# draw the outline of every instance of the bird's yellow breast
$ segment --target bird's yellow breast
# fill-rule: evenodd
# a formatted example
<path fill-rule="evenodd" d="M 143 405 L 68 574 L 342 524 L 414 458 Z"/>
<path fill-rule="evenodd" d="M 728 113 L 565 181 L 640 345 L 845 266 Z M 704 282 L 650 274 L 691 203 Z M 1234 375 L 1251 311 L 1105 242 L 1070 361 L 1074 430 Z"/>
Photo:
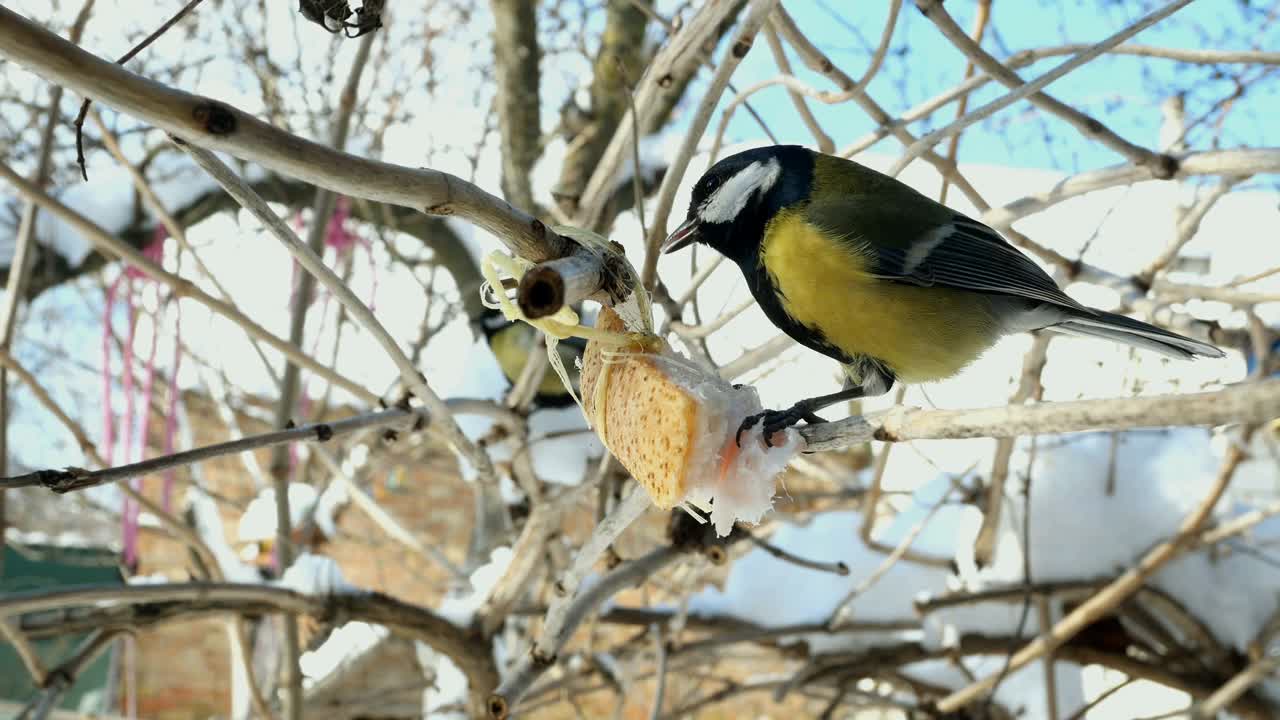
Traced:
<path fill-rule="evenodd" d="M 855 241 L 841 241 L 805 221 L 802 207 L 779 212 L 767 225 L 761 248 L 761 262 L 779 292 L 781 307 L 799 323 L 822 334 L 827 342 L 852 355 L 866 355 L 882 361 L 905 382 L 921 382 L 941 379 L 955 374 L 994 343 L 999 333 L 986 299 L 978 294 L 946 288 L 911 286 L 874 277 L 868 270 L 867 250 L 859 249 Z"/>
<path fill-rule="evenodd" d="M 510 326 L 497 333 L 490 340 L 490 346 L 504 375 L 513 385 L 523 372 L 525 365 L 529 360 L 532 352 L 543 352 L 542 348 L 537 345 L 536 334 L 518 326 Z M 557 395 L 566 393 L 564 386 L 557 373 L 547 370 L 536 392 L 543 395 Z"/>

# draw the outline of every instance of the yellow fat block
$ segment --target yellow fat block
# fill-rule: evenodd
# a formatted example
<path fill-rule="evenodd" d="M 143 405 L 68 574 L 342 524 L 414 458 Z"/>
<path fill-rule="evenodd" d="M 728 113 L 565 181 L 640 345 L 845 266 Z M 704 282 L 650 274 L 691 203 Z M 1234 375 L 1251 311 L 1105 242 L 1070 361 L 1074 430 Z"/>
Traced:
<path fill-rule="evenodd" d="M 581 384 L 584 408 L 601 439 L 609 450 L 649 493 L 655 505 L 664 509 L 672 508 L 683 499 L 687 491 L 686 470 L 693 454 L 699 417 L 699 405 L 689 393 L 670 379 L 661 369 L 652 350 L 639 342 L 621 346 L 608 346 L 591 340 L 584 351 Z M 609 307 L 599 313 L 596 325 L 598 329 L 622 334 L 627 332 L 622 319 Z"/>

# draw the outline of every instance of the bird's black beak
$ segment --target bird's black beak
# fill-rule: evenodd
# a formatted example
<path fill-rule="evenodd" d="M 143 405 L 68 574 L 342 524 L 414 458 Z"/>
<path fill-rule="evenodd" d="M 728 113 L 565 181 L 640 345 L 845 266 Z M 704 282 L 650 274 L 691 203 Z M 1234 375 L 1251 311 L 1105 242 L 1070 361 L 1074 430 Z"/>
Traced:
<path fill-rule="evenodd" d="M 687 220 L 678 227 L 667 237 L 661 247 L 661 254 L 668 254 L 679 250 L 697 241 L 699 236 L 699 221 L 696 216 Z"/>

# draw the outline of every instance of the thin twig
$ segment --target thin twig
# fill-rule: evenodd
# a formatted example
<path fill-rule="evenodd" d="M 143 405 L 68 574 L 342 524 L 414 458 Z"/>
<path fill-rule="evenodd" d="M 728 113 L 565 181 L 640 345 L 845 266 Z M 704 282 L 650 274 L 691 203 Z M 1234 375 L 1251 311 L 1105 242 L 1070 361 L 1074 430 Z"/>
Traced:
<path fill-rule="evenodd" d="M 1044 670 L 1044 684 L 1046 708 L 1046 720 L 1058 720 L 1059 716 L 1054 653 L 1050 650 L 1046 652 L 1042 659 Z M 1044 595 L 1036 595 L 1035 600 L 1038 616 L 1038 621 L 1042 637 L 1046 636 L 1053 625 L 1049 596 Z"/>
<path fill-rule="evenodd" d="M 1009 473 L 1009 466 L 1015 444 L 1015 438 L 1002 438 L 997 440 L 981 526 L 974 543 L 974 561 L 981 567 L 989 566 L 993 561 L 1003 508 L 1005 487 Z M 1031 399 L 1039 399 L 1042 390 L 1041 377 L 1047 361 L 1047 351 L 1052 335 L 1048 333 L 1040 333 L 1035 336 L 1024 360 L 1018 388 L 1010 401 L 1011 405 L 1022 404 Z"/>
<path fill-rule="evenodd" d="M 114 133 L 109 130 L 98 112 L 91 110 L 91 116 L 98 128 L 101 141 L 108 151 L 130 175 L 143 203 L 157 218 L 160 223 L 176 241 L 194 262 L 197 270 L 228 304 L 235 305 L 232 297 L 216 276 L 207 266 L 188 240 L 185 229 L 167 208 L 143 173 L 125 155 Z M 266 354 L 259 339 L 246 332 L 247 337 L 259 358 L 264 370 L 274 383 L 279 383 L 278 373 Z"/>
<path fill-rule="evenodd" d="M 496 484 L 497 477 L 488 454 L 463 433 L 445 402 L 431 389 L 422 373 L 416 369 L 412 361 L 364 302 L 325 264 L 321 258 L 296 236 L 288 225 L 272 211 L 257 193 L 210 151 L 187 144 L 186 149 L 193 159 L 243 206 L 255 215 L 290 252 L 308 272 L 313 273 L 366 331 L 370 333 L 398 368 L 402 383 L 416 395 L 433 417 L 433 425 L 461 456 L 469 462 L 483 481 Z"/>
<path fill-rule="evenodd" d="M 895 176 L 914 158 L 940 141 L 1014 103 L 1025 98 L 1038 107 L 1061 118 L 1085 134 L 1124 156 L 1137 165 L 1150 167 L 1159 177 L 1170 178 L 1177 170 L 1176 161 L 1128 142 L 1095 120 L 1040 91 L 1049 84 L 1095 59 L 1106 51 L 1189 4 L 1193 0 L 1174 0 L 1083 51 L 1032 81 L 1027 83 L 976 44 L 951 17 L 938 0 L 916 0 L 917 6 L 957 48 L 985 71 L 1010 88 L 1011 92 L 973 111 L 945 127 L 930 133 L 911 145 L 887 173 Z"/>
<path fill-rule="evenodd" d="M 839 561 L 832 562 L 812 560 L 794 554 L 772 544 L 750 532 L 743 531 L 747 538 L 752 544 L 779 560 L 804 568 L 844 576 L 849 575 L 850 571 L 846 563 Z"/>
<path fill-rule="evenodd" d="M 394 408 L 327 423 L 318 423 L 261 434 L 149 459 L 135 463 L 91 471 L 76 468 L 40 470 L 22 475 L 0 479 L 0 487 L 7 488 L 31 487 L 44 487 L 59 493 L 66 493 L 112 482 L 126 480 L 235 453 L 244 452 L 285 443 L 306 441 L 325 442 L 335 437 L 368 428 L 396 425 L 412 425 L 423 422 L 426 416 L 424 411 L 410 411 Z"/>
<path fill-rule="evenodd" d="M 1002 206 L 983 211 L 980 220 L 996 229 L 1007 229 L 1018 220 L 1043 211 L 1050 207 L 1075 197 L 1113 187 L 1129 185 L 1158 177 L 1149 167 L 1124 163 L 1077 174 L 1059 181 L 1049 191 L 1025 196 Z M 1280 148 L 1267 148 L 1263 147 L 1196 152 L 1179 155 L 1176 179 L 1203 175 L 1232 176 L 1275 172 L 1280 169 Z"/>
<path fill-rule="evenodd" d="M 339 386 L 366 402 L 373 404 L 379 400 L 378 396 L 362 386 L 317 361 L 301 349 L 269 331 L 229 303 L 209 295 L 192 282 L 167 271 L 135 248 L 109 233 L 100 226 L 23 179 L 4 163 L 0 163 L 0 176 L 10 183 L 21 196 L 34 202 L 78 231 L 98 249 L 106 254 L 122 259 L 154 279 L 170 286 L 176 296 L 190 298 L 241 326 L 249 333 L 322 378 Z M 3 17 L 7 10 L 0 5 L 0 35 L 2 35 Z M 4 47 L 0 43 L 0 55 Z"/>
<path fill-rule="evenodd" d="M 788 88 L 788 94 L 799 116 L 811 133 L 819 150 L 824 153 L 831 154 L 835 151 L 834 141 L 822 128 L 805 101 L 804 97 L 796 90 Z M 765 24 L 763 31 L 768 43 L 775 62 L 782 74 L 790 76 L 794 74 L 784 49 L 772 22 Z"/>
<path fill-rule="evenodd" d="M 981 46 L 990 18 L 992 0 L 979 0 L 974 20 L 974 27 L 971 34 L 975 43 Z M 958 160 L 958 152 L 961 133 L 957 133 L 951 136 L 945 156 L 952 164 L 956 164 Z M 955 114 L 956 119 L 965 116 L 971 95 L 967 93 L 960 97 Z M 938 202 L 945 205 L 950 187 L 950 179 L 944 175 L 939 192 Z M 968 81 L 974 74 L 976 67 L 973 59 L 967 59 L 963 79 Z"/>
<path fill-rule="evenodd" d="M 666 685 L 667 661 L 666 642 L 663 635 L 662 626 L 654 622 L 650 627 L 650 633 L 653 639 L 655 658 L 655 689 L 650 716 L 650 720 L 658 720 L 662 715 L 662 710 Z"/>
<path fill-rule="evenodd" d="M 421 556 L 433 562 L 450 574 L 457 581 L 466 581 L 468 576 L 447 557 L 443 550 L 434 543 L 424 543 L 406 528 L 393 516 L 366 492 L 346 473 L 333 455 L 324 446 L 317 446 L 317 454 L 323 463 L 327 465 L 335 481 L 342 484 L 346 493 L 354 505 L 366 514 L 372 522 L 385 532 L 389 537 Z"/>
<path fill-rule="evenodd" d="M 1253 662 L 1192 709 L 1190 716 L 1193 720 L 1207 720 L 1218 717 L 1218 713 L 1230 705 L 1251 688 L 1264 680 L 1280 668 L 1280 655 L 1268 655 Z"/>
<path fill-rule="evenodd" d="M 711 322 L 701 325 L 687 325 L 677 320 L 671 322 L 670 327 L 671 331 L 687 339 L 696 339 L 705 338 L 716 332 L 755 304 L 754 298 L 748 298 L 738 306 L 721 313 Z"/>
<path fill-rule="evenodd" d="M 688 70 L 689 56 L 700 57 L 703 53 L 702 46 L 710 39 L 718 36 L 722 24 L 728 22 L 740 9 L 737 3 L 705 3 L 700 6 L 692 17 L 676 32 L 668 37 L 667 44 L 653 56 L 637 85 L 635 104 L 641 111 L 641 131 L 649 130 L 647 123 L 655 121 L 661 97 L 675 80 L 677 74 L 684 75 Z M 632 141 L 631 114 L 622 117 L 583 191 L 574 225 L 589 228 L 598 224 L 616 187 L 614 179 L 625 161 Z"/>
<path fill-rule="evenodd" d="M 628 71 L 620 57 L 615 57 L 618 67 L 620 76 L 627 92 L 631 117 L 631 126 L 632 136 L 631 140 L 633 169 L 632 176 L 632 184 L 634 195 L 635 210 L 641 229 L 641 236 L 648 237 L 648 231 L 645 218 L 643 180 L 641 176 L 641 168 L 639 147 L 640 137 L 640 120 L 635 101 L 635 89 L 628 75 Z"/>
<path fill-rule="evenodd" d="M 241 615 L 227 620 L 227 628 L 234 662 L 238 663 L 246 679 L 246 683 L 252 706 L 258 716 L 267 720 L 273 720 L 274 716 L 266 700 L 259 682 L 254 670 L 251 643 L 248 633 L 247 620 Z"/>
<path fill-rule="evenodd" d="M 109 464 L 101 456 L 83 428 L 62 409 L 31 373 L 6 352 L 0 351 L 0 365 L 13 372 L 28 388 L 39 403 L 44 407 L 70 432 L 85 455 L 100 468 L 105 468 Z M 220 579 L 220 573 L 211 551 L 192 529 L 169 512 L 128 484 L 123 484 L 119 488 L 124 494 L 152 514 L 176 537 L 192 548 L 214 575 L 214 579 Z M 88 472 L 77 467 L 62 471 L 76 474 Z M 0 480 L 0 490 L 15 486 L 6 485 L 6 480 Z M 29 477 L 40 473 L 33 473 L 22 477 Z M 44 471 L 56 473 L 60 471 Z"/>
<path fill-rule="evenodd" d="M 1067 642 L 1088 625 L 1109 612 L 1139 589 L 1148 578 L 1194 544 L 1196 538 L 1229 485 L 1236 469 L 1246 455 L 1237 445 L 1232 444 L 1213 484 L 1203 500 L 1184 519 L 1174 536 L 1153 548 L 1136 565 L 1083 602 L 1063 618 L 1049 631 L 1025 646 L 1012 656 L 1008 664 L 1008 672 L 1012 673 Z M 988 691 L 998 679 L 996 675 L 991 675 L 952 693 L 937 703 L 940 712 L 955 712 Z"/>
<path fill-rule="evenodd" d="M 1083 720 L 1088 713 L 1116 693 L 1122 690 L 1138 680 L 1136 677 L 1129 677 L 1104 691 L 1092 700 L 1081 707 L 1070 716 L 1067 720 Z"/>
<path fill-rule="evenodd" d="M 1212 528 L 1203 533 L 1199 542 L 1204 545 L 1210 545 L 1222 542 L 1232 537 L 1245 533 L 1268 519 L 1280 514 L 1280 501 L 1278 501 L 1245 513 Z"/>
<path fill-rule="evenodd" d="M 747 14 L 720 62 L 691 121 L 678 152 L 669 165 L 659 190 L 650 232 L 646 239 L 646 251 L 640 279 L 646 288 L 653 288 L 656 279 L 658 248 L 666 232 L 667 221 L 671 212 L 677 188 L 685 173 L 698 143 L 731 76 L 752 46 L 753 39 L 779 0 L 751 0 Z"/>
<path fill-rule="evenodd" d="M 50 672 L 47 682 L 43 683 L 40 691 L 20 716 L 18 720 L 45 720 L 55 709 L 65 694 L 72 686 L 83 669 L 91 663 L 114 642 L 119 632 L 97 630 L 84 639 L 71 657 Z"/>
<path fill-rule="evenodd" d="M 1177 218 L 1174 237 L 1167 247 L 1141 270 L 1135 275 L 1146 285 L 1151 285 L 1157 274 L 1173 262 L 1188 242 L 1195 238 L 1204 218 L 1217 202 L 1238 184 L 1247 180 L 1249 176 L 1227 176 Z"/>
<path fill-rule="evenodd" d="M 145 38 L 117 60 L 117 64 L 122 65 L 127 62 L 161 36 L 204 0 L 191 0 L 156 30 Z M 76 134 L 77 163 L 81 170 L 84 181 L 88 181 L 86 162 L 83 150 L 83 125 L 92 102 L 92 98 L 86 98 L 83 102 L 74 123 Z"/>
<path fill-rule="evenodd" d="M 637 520 L 651 505 L 647 492 L 638 485 L 632 485 L 630 493 L 596 527 L 589 538 L 579 549 L 572 564 L 557 581 L 555 589 L 558 596 L 552 601 L 545 617 L 543 630 L 533 649 L 533 654 L 545 658 L 553 658 L 557 652 L 560 632 L 567 620 L 571 605 L 583 580 L 597 561 L 627 527 Z"/>
<path fill-rule="evenodd" d="M 856 97 L 865 93 L 871 82 L 879 71 L 888 52 L 901 9 L 901 0 L 890 0 L 888 15 L 881 36 L 880 40 L 864 73 L 853 88 L 847 92 L 852 97 Z"/>
<path fill-rule="evenodd" d="M 845 73 L 810 40 L 805 36 L 785 9 L 780 6 L 776 13 L 775 21 L 781 34 L 794 47 L 808 68 L 824 75 L 844 91 L 853 92 L 859 85 Z M 923 159 L 933 165 L 941 175 L 950 177 L 952 182 L 980 210 L 985 210 L 987 205 L 978 192 L 952 164 L 931 149 L 922 154 Z M 891 121 L 891 116 L 863 90 L 853 93 L 852 99 L 877 123 L 883 125 Z M 907 147 L 916 141 L 915 136 L 903 126 L 893 126 L 889 132 Z"/>
<path fill-rule="evenodd" d="M 0 350 L 7 354 L 12 347 L 19 308 L 25 298 L 36 245 L 38 204 L 28 199 L 24 204 L 14 239 L 14 250 L 9 262 L 4 294 L 0 302 Z M 60 105 L 65 91 L 60 85 L 50 89 L 48 112 L 42 132 L 32 182 L 37 187 L 43 187 L 47 182 L 51 167 L 57 127 L 61 124 Z M 8 475 L 10 458 L 9 435 L 10 403 L 8 368 L 0 367 L 0 475 Z M 69 42 L 78 43 L 90 17 L 95 0 L 85 0 L 69 31 Z M 0 567 L 2 567 L 7 517 L 5 492 L 0 489 Z"/>
<path fill-rule="evenodd" d="M 883 559 L 880 565 L 846 594 L 833 610 L 827 623 L 827 629 L 831 631 L 839 630 L 852 614 L 852 606 L 858 597 L 872 587 L 891 569 L 902 560 L 909 549 L 935 515 L 951 497 L 953 491 L 947 491 L 906 534 L 890 554 Z"/>
<path fill-rule="evenodd" d="M 543 619 L 543 630 L 534 644 L 489 699 L 489 716 L 506 717 L 534 681 L 556 661 L 558 653 L 589 612 L 627 585 L 644 579 L 678 556 L 678 551 L 665 547 L 619 566 L 583 592 L 577 592 L 582 580 L 610 544 L 649 507 L 649 497 L 642 487 L 634 486 L 631 491 L 596 528 L 577 553 L 573 563 L 556 584 L 557 597 L 553 599 Z"/>

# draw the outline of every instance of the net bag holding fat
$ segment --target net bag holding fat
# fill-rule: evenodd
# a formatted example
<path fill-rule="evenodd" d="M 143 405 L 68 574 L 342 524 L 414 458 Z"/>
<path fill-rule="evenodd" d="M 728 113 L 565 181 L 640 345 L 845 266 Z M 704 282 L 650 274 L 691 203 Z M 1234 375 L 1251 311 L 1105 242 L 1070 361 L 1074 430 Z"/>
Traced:
<path fill-rule="evenodd" d="M 584 413 L 608 449 L 648 492 L 655 504 L 661 508 L 684 507 L 695 514 L 708 512 L 719 536 L 729 534 L 735 520 L 756 523 L 772 506 L 776 477 L 800 449 L 803 439 L 791 428 L 773 436 L 773 447 L 766 447 L 758 427 L 742 434 L 740 448 L 734 437 L 743 419 L 763 409 L 754 388 L 734 386 L 675 352 L 662 338 L 628 326 L 618 314 L 606 306 L 598 315 L 596 330 L 602 332 L 589 342 L 582 360 L 581 384 Z"/>

